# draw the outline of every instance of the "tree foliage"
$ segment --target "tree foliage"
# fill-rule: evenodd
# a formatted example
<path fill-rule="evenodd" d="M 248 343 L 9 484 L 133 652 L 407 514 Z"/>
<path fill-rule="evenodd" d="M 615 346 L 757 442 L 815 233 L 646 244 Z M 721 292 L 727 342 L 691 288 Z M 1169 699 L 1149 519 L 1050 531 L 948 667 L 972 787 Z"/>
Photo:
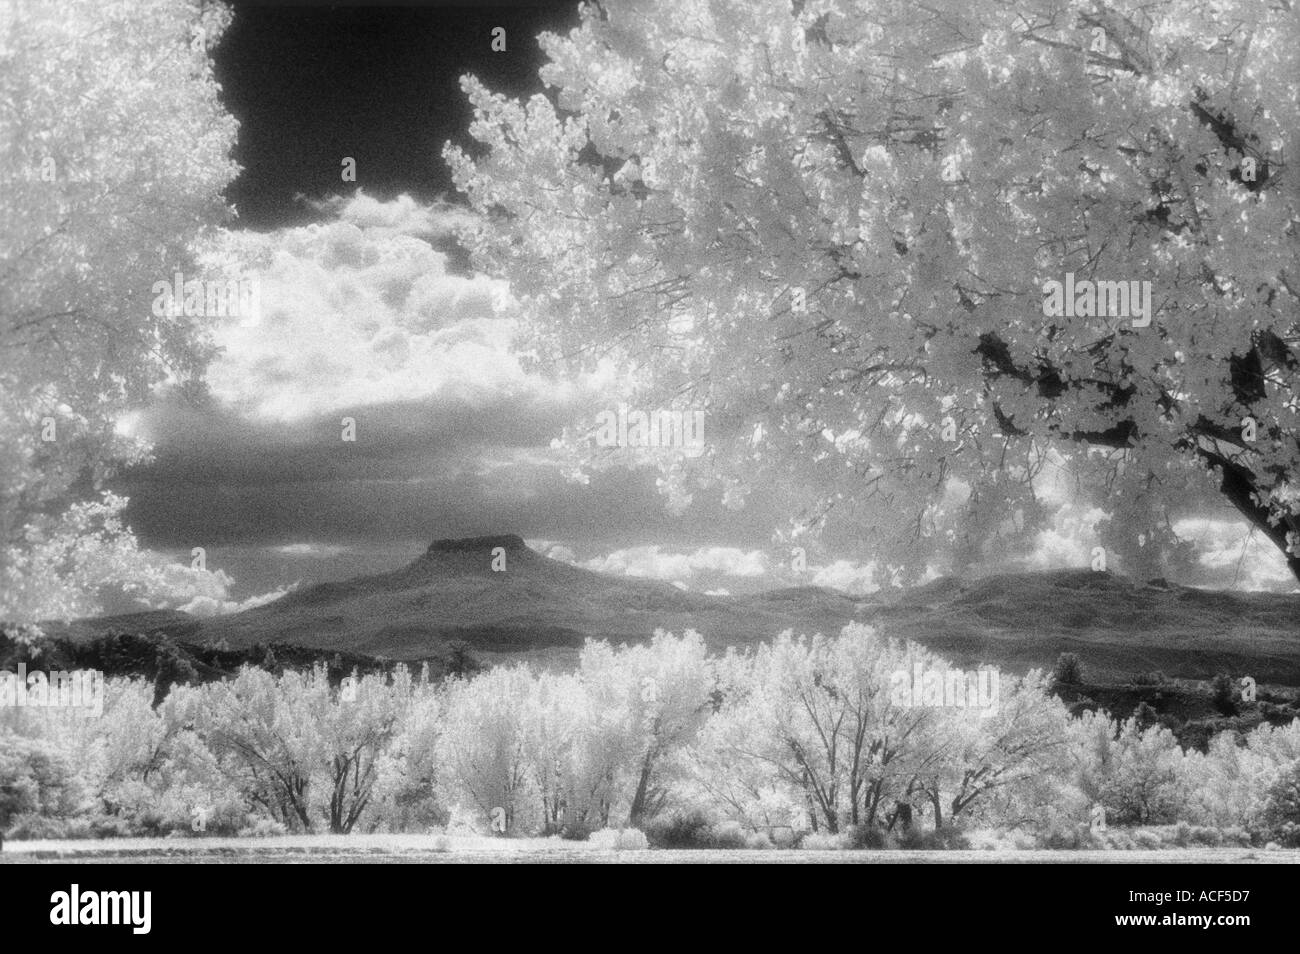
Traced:
<path fill-rule="evenodd" d="M 226 683 L 175 687 L 155 706 L 153 685 L 141 679 L 108 679 L 101 719 L 66 709 L 0 707 L 0 822 L 22 837 L 104 834 L 228 833 L 474 830 L 511 836 L 558 833 L 581 838 L 598 829 L 635 825 L 681 843 L 760 847 L 783 831 L 876 845 L 889 833 L 990 829 L 1037 835 L 1086 830 L 1098 805 L 1114 827 L 1189 823 L 1222 829 L 1239 828 L 1268 840 L 1294 819 L 1296 765 L 1300 763 L 1300 722 L 1215 735 L 1205 751 L 1183 750 L 1167 728 L 1088 712 L 1073 720 L 1039 674 L 1002 675 L 995 706 L 912 705 L 899 690 L 916 669 L 951 674 L 947 661 L 911 643 L 887 640 L 855 624 L 833 638 L 784 636 L 752 652 L 708 657 L 698 636 L 661 633 L 648 645 L 615 648 L 592 642 L 577 673 L 533 672 L 521 665 L 438 683 L 402 671 L 331 685 L 323 668 L 275 675 L 250 668 Z"/>
<path fill-rule="evenodd" d="M 703 409 L 709 433 L 706 453 L 660 460 L 670 493 L 719 484 L 732 502 L 767 480 L 789 487 L 796 527 L 823 526 L 830 512 L 901 546 L 899 564 L 951 543 L 963 487 L 981 514 L 1028 504 L 1030 479 L 1056 453 L 1094 481 L 1118 480 L 1126 497 L 1146 494 L 1166 507 L 1190 492 L 1216 491 L 1283 551 L 1300 574 L 1300 509 L 1294 484 L 1300 462 L 1297 190 L 1284 159 L 1297 154 L 1300 21 L 1293 4 L 1235 0 L 990 0 L 922 7 L 901 0 L 613 1 L 585 5 L 581 26 L 567 36 L 544 36 L 546 94 L 516 103 L 468 77 L 463 85 L 475 109 L 473 151 L 449 146 L 445 153 L 483 224 L 467 236 L 482 266 L 508 277 L 526 327 L 525 349 L 541 367 L 600 372 L 635 406 Z M 1151 282 L 1153 317 L 1145 328 L 1117 317 L 1045 317 L 1044 285 L 1069 273 L 1082 280 Z M 1120 520 L 1113 529 L 1167 547 L 1158 507 L 1154 519 Z M 605 459 L 587 427 L 574 428 L 567 442 L 589 465 Z"/>
<path fill-rule="evenodd" d="M 76 0 L 56 6 L 20 2 L 0 7 L 0 311 L 0 532 L 0 618 L 18 623 L 85 610 L 68 596 L 91 582 L 77 577 L 83 562 L 72 558 L 65 588 L 44 577 L 65 569 L 46 555 L 66 536 L 84 534 L 85 509 L 67 511 L 69 502 L 87 499 L 115 463 L 138 458 L 145 448 L 116 427 L 123 413 L 165 382 L 184 386 L 195 380 L 212 350 L 200 317 L 153 314 L 153 284 L 179 272 L 198 276 L 197 250 L 207 231 L 230 215 L 221 193 L 237 172 L 230 155 L 237 125 L 220 104 L 208 53 L 230 20 L 225 7 L 188 0 L 144 0 L 135 4 Z M 104 569 L 119 569 L 132 541 L 121 526 L 98 534 Z M 51 590 L 49 603 L 32 602 L 39 588 Z"/>

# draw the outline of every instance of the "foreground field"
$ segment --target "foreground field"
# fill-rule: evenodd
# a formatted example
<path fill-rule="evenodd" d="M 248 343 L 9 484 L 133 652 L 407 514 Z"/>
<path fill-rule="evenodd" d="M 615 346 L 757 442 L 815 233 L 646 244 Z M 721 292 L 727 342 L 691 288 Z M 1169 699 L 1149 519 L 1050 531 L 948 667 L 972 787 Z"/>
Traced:
<path fill-rule="evenodd" d="M 213 837 L 198 839 L 132 838 L 107 841 L 36 841 L 7 843 L 0 857 L 2 863 L 395 863 L 609 863 L 624 864 L 701 863 L 774 864 L 855 863 L 951 863 L 958 864 L 1023 863 L 1053 864 L 1090 863 L 1160 864 L 1165 863 L 1300 864 L 1300 850 L 1267 850 L 1248 848 L 1210 848 L 1119 851 L 1085 850 L 946 851 L 682 850 L 615 851 L 594 849 L 585 843 L 556 839 L 505 839 L 471 836 L 399 835 L 340 836 L 318 835 L 258 839 Z"/>

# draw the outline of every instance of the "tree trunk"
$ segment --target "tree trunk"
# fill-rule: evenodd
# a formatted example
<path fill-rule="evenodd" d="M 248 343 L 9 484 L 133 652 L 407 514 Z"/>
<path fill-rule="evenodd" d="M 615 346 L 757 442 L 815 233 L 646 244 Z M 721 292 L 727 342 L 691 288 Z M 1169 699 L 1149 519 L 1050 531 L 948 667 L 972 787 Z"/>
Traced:
<path fill-rule="evenodd" d="M 629 813 L 629 824 L 633 827 L 639 827 L 645 812 L 649 780 L 653 766 L 653 758 L 654 754 L 653 749 L 647 752 L 643 762 L 637 787 Z"/>

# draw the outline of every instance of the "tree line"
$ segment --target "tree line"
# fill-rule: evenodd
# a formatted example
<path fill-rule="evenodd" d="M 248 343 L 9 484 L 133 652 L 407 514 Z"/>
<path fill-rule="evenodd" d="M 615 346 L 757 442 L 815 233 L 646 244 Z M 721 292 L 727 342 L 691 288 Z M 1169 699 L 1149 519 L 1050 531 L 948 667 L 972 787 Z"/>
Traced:
<path fill-rule="evenodd" d="M 913 825 L 928 830 L 996 829 L 1044 840 L 1085 827 L 1189 823 L 1274 839 L 1300 821 L 1300 722 L 1215 735 L 1205 751 L 1183 748 L 1168 727 L 1091 711 L 1073 717 L 1042 672 L 1002 677 L 996 707 L 919 706 L 898 697 L 897 673 L 950 671 L 944 659 L 914 643 L 885 638 L 856 623 L 834 637 L 784 635 L 755 649 L 711 656 L 699 635 L 658 632 L 649 644 L 617 647 L 589 640 L 574 672 L 534 671 L 524 664 L 502 665 L 471 676 L 439 678 L 402 667 L 332 682 L 325 666 L 277 674 L 246 666 L 232 678 L 202 685 L 177 685 L 156 705 L 153 684 L 139 678 L 109 678 L 103 716 L 92 720 L 67 710 L 0 709 L 0 824 L 17 838 L 89 835 L 467 830 L 580 838 L 609 827 L 655 828 L 690 818 L 762 838 L 780 832 L 836 837 Z"/>

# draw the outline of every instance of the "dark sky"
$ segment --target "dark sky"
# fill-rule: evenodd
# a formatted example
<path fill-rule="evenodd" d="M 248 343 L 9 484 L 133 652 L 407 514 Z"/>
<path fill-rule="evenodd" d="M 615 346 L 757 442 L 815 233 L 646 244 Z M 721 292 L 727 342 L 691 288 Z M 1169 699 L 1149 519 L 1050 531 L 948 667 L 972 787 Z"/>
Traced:
<path fill-rule="evenodd" d="M 542 31 L 566 33 L 578 24 L 577 2 L 518 5 L 424 3 L 393 6 L 235 0 L 235 20 L 216 51 L 215 61 L 227 108 L 241 123 L 235 157 L 244 170 L 227 193 L 245 227 L 260 229 L 308 221 L 317 216 L 294 195 L 319 198 L 359 187 L 382 199 L 406 192 L 423 201 L 454 190 L 440 150 L 449 138 L 465 146 L 471 111 L 457 83 L 464 73 L 474 73 L 496 91 L 523 97 L 543 89 L 536 73 L 544 60 L 535 38 Z M 357 159 L 357 185 L 341 183 L 340 162 L 345 155 Z M 490 45 L 493 27 L 506 29 L 506 52 L 493 52 Z"/>

